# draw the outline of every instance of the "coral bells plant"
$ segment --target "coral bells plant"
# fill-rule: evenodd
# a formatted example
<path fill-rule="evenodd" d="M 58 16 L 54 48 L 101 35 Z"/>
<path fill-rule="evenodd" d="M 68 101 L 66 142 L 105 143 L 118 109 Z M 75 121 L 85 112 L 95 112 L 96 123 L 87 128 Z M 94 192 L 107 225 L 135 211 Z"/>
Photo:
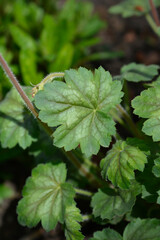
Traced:
<path fill-rule="evenodd" d="M 91 222 L 93 226 L 89 240 L 160 240 L 160 127 L 160 85 L 159 66 L 131 63 L 122 67 L 118 76 L 113 76 L 101 66 L 93 71 L 82 67 L 67 70 L 63 72 L 55 72 L 48 75 L 39 83 L 33 87 L 20 85 L 4 58 L 0 54 L 0 65 L 14 86 L 0 104 L 0 141 L 2 147 L 11 149 L 18 145 L 35 158 L 35 166 L 22 191 L 22 196 L 18 203 L 17 210 L 18 220 L 21 225 L 29 227 L 35 227 L 40 223 L 45 231 L 50 231 L 55 229 L 58 223 L 61 224 L 66 240 L 81 240 L 85 239 L 84 227 Z M 155 32 L 158 36 L 160 26 L 156 7 L 160 5 L 160 1 L 136 1 L 124 0 L 122 3 L 111 8 L 111 13 L 120 13 L 125 17 L 144 15 Z M 130 100 L 130 94 L 129 81 L 136 86 L 132 99 Z M 4 186 L 0 186 L 0 190 L 6 197 L 11 194 Z M 149 9 L 152 10 L 153 20 L 149 13 Z M 138 89 L 142 90 L 140 94 Z"/>
<path fill-rule="evenodd" d="M 53 230 L 59 222 L 62 225 L 66 240 L 81 240 L 85 238 L 80 229 L 90 220 L 101 226 L 102 231 L 96 231 L 90 239 L 95 240 L 121 240 L 160 239 L 160 221 L 155 213 L 159 213 L 160 196 L 160 163 L 159 152 L 160 130 L 160 103 L 160 79 L 158 75 L 159 66 L 155 65 L 146 66 L 142 64 L 132 63 L 121 68 L 120 76 L 113 76 L 101 66 L 93 72 L 85 68 L 70 69 L 62 73 L 54 73 L 47 76 L 43 81 L 33 88 L 20 86 L 3 57 L 0 56 L 1 65 L 14 86 L 0 104 L 0 139 L 2 147 L 12 148 L 17 145 L 24 149 L 30 149 L 35 142 L 39 143 L 39 152 L 46 150 L 41 148 L 42 142 L 41 134 L 48 134 L 46 147 L 53 149 L 51 159 L 46 163 L 40 163 L 33 169 L 31 175 L 27 180 L 22 192 L 22 196 L 17 207 L 18 221 L 24 226 L 35 227 L 39 222 L 46 231 Z M 122 87 L 128 82 L 145 82 L 145 89 L 129 103 L 123 100 L 125 96 Z M 82 198 L 85 203 L 85 211 L 83 215 L 76 202 Z M 124 223 L 123 229 L 119 230 L 120 223 Z M 48 144 L 51 138 L 53 144 Z M 143 213 L 139 210 L 143 207 Z"/>

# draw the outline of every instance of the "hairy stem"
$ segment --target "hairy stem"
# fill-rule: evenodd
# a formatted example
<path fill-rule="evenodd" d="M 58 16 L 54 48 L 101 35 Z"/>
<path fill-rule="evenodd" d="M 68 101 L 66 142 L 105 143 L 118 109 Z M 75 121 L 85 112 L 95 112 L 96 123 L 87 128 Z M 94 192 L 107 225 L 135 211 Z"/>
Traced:
<path fill-rule="evenodd" d="M 64 73 L 62 72 L 54 72 L 56 73 L 52 73 L 46 76 L 41 82 L 34 86 L 34 88 L 32 90 L 32 95 L 34 98 L 35 94 L 39 91 L 37 90 L 42 90 L 44 86 L 46 83 L 51 81 L 55 78 L 60 78 L 64 77 Z"/>
<path fill-rule="evenodd" d="M 157 10 L 154 4 L 153 0 L 149 0 L 149 2 L 151 9 L 154 20 L 157 26 L 160 26 L 160 22 Z"/>
<path fill-rule="evenodd" d="M 75 189 L 76 194 L 79 194 L 85 196 L 90 197 L 94 194 L 93 193 L 88 191 L 76 188 Z"/>
<path fill-rule="evenodd" d="M 122 116 L 128 125 L 128 128 L 129 126 L 131 132 L 133 135 L 134 136 L 138 138 L 143 139 L 144 137 L 141 131 L 139 131 L 136 125 L 133 121 L 131 117 L 130 116 L 126 111 L 121 105 L 117 105 L 117 109 L 119 110 L 122 115 Z"/>
<path fill-rule="evenodd" d="M 0 65 L 1 65 L 3 69 L 6 73 L 9 78 L 9 79 L 20 95 L 24 102 L 26 106 L 30 111 L 33 115 L 38 121 L 43 128 L 44 128 L 46 132 L 50 135 L 53 133 L 51 129 L 47 126 L 48 125 L 44 123 L 39 119 L 37 110 L 36 110 L 34 106 L 22 88 L 17 79 L 13 73 L 5 60 L 0 53 Z"/>
<path fill-rule="evenodd" d="M 20 95 L 28 108 L 31 112 L 35 118 L 38 118 L 38 113 L 29 99 L 23 90 L 17 79 L 12 72 L 4 58 L 3 58 L 1 54 L 0 57 L 0 63 L 2 67 L 6 73 L 9 78 L 9 79 Z"/>

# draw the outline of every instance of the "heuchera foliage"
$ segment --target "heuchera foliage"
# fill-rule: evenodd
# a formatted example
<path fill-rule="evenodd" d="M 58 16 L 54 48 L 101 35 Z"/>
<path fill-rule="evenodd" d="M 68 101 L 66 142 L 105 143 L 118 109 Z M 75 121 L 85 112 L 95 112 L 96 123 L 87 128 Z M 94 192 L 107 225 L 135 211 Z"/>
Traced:
<path fill-rule="evenodd" d="M 92 71 L 82 67 L 67 70 L 62 73 L 56 73 L 60 78 L 48 79 L 47 83 L 41 82 L 31 98 L 31 87 L 24 87 L 18 90 L 20 94 L 13 87 L 0 104 L 0 139 L 2 148 L 13 148 L 18 145 L 29 152 L 36 160 L 36 165 L 33 169 L 31 175 L 27 180 L 22 192 L 22 197 L 19 201 L 17 211 L 19 223 L 24 226 L 34 227 L 40 224 L 47 231 L 55 229 L 58 223 L 62 226 L 66 240 L 84 240 L 83 227 L 89 221 L 94 222 L 94 226 L 100 225 L 89 240 L 160 240 L 160 232 L 159 208 L 160 200 L 160 88 L 159 65 L 153 65 L 147 66 L 143 64 L 131 63 L 121 68 L 119 76 L 113 76 L 107 71 L 101 67 Z M 126 17 L 133 15 L 137 10 L 136 6 L 140 3 L 143 11 L 139 11 L 139 15 L 148 14 L 148 4 L 144 1 L 132 1 L 128 0 L 110 10 L 115 13 L 120 13 Z M 135 85 L 141 82 L 141 88 L 144 87 L 141 93 L 132 100 L 125 98 L 126 88 L 128 81 Z M 10 189 L 1 185 L 0 190 L 1 195 L 0 202 L 12 194 Z M 7 65 L 0 56 L 2 66 L 8 75 Z M 85 202 L 82 214 L 80 201 L 80 197 Z M 24 105 L 23 96 L 29 96 Z M 156 6 L 160 5 L 159 1 L 154 1 Z M 14 83 L 17 90 L 19 85 Z M 10 75 L 11 81 L 14 76 Z"/>

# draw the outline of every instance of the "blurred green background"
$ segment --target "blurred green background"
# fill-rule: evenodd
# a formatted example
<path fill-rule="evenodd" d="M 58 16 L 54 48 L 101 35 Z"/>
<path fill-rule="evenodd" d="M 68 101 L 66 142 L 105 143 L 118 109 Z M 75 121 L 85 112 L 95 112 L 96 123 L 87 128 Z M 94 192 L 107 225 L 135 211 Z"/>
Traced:
<path fill-rule="evenodd" d="M 51 72 L 63 71 L 72 67 L 77 67 L 93 59 L 98 59 L 107 57 L 104 52 L 93 54 L 91 52 L 91 47 L 99 43 L 100 40 L 97 34 L 102 28 L 106 27 L 106 23 L 104 23 L 94 11 L 92 3 L 73 0 L 60 1 L 56 0 L 52 1 L 35 0 L 31 1 L 23 0 L 18 0 L 14 1 L 10 0 L 0 0 L 0 52 L 9 64 L 13 71 L 18 77 L 22 84 L 28 85 L 40 83 L 44 76 Z M 2 99 L 6 91 L 10 88 L 10 84 L 0 68 L 0 99 Z"/>

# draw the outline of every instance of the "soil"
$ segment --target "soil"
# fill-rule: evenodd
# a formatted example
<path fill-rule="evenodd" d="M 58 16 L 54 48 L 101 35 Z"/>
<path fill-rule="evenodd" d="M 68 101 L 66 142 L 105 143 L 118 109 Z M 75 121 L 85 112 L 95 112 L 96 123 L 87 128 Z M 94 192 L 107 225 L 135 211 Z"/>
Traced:
<path fill-rule="evenodd" d="M 121 1 L 119 0 L 94 0 L 90 1 L 95 4 L 95 11 L 98 12 L 102 19 L 107 22 L 109 28 L 101 31 L 100 36 L 102 40 L 102 43 L 92 49 L 93 52 L 101 50 L 102 51 L 108 50 L 113 51 L 124 51 L 124 56 L 120 58 L 110 60 L 96 61 L 91 64 L 92 68 L 99 67 L 101 64 L 105 69 L 110 71 L 112 75 L 118 75 L 122 66 L 131 62 L 134 62 L 148 64 L 160 64 L 160 41 L 148 25 L 144 17 L 134 17 L 127 19 L 123 19 L 122 17 L 115 15 L 111 15 L 108 11 L 109 7 Z M 5 172 L 5 174 L 9 176 L 9 185 L 11 183 L 16 192 L 15 197 L 4 202 L 2 206 L 0 206 L 0 239 L 3 240 L 63 240 L 65 239 L 60 225 L 58 225 L 54 231 L 47 233 L 42 229 L 40 225 L 34 229 L 30 229 L 20 226 L 17 221 L 16 209 L 17 201 L 19 200 L 22 187 L 25 181 L 26 177 L 30 175 L 30 170 L 32 165 L 32 161 L 31 157 L 22 155 L 22 161 L 19 159 L 14 159 L 0 164 L 1 172 Z M 97 229 L 96 223 L 86 223 L 83 224 L 82 231 L 86 236 L 86 240 L 93 235 L 90 234 Z M 27 164 L 29 160 L 31 164 Z"/>

